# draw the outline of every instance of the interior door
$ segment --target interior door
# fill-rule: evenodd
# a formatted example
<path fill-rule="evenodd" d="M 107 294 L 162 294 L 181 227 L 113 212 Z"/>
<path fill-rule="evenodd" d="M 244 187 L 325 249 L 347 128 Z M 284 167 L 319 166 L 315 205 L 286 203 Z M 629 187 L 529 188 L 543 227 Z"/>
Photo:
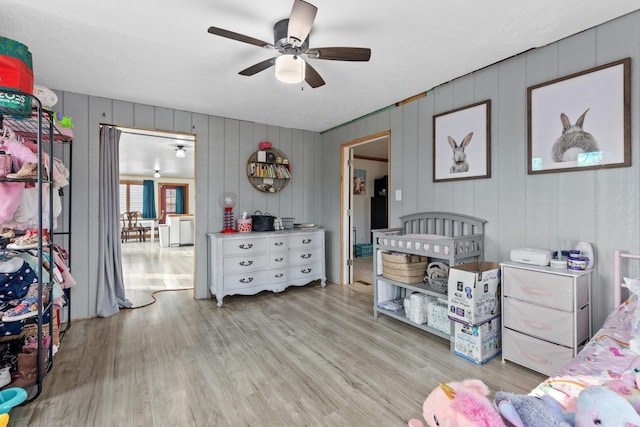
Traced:
<path fill-rule="evenodd" d="M 175 214 L 175 186 L 167 185 L 160 185 L 160 208 L 159 223 L 164 224 L 166 223 L 167 215 L 171 214 Z"/>
<path fill-rule="evenodd" d="M 349 152 L 348 169 L 349 173 L 348 188 L 349 188 L 348 195 L 347 222 L 348 226 L 347 230 L 349 230 L 348 247 L 347 253 L 348 253 L 347 267 L 348 275 L 348 284 L 354 284 L 354 267 L 353 263 L 354 257 L 354 246 L 356 242 L 356 231 L 353 222 L 353 201 L 354 193 L 353 189 L 354 177 L 354 149 L 350 147 Z"/>
<path fill-rule="evenodd" d="M 160 207 L 159 224 L 165 224 L 167 216 L 168 215 L 176 214 L 177 198 L 177 194 L 176 189 L 179 187 L 185 188 L 184 193 L 186 198 L 187 190 L 187 186 L 179 184 L 160 184 Z"/>

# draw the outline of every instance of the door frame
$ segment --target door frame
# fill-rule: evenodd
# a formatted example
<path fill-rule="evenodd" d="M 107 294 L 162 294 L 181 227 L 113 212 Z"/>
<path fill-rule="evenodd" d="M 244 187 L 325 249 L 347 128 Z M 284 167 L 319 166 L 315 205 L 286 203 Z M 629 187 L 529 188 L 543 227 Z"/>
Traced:
<path fill-rule="evenodd" d="M 352 185 L 351 180 L 353 165 L 349 165 L 349 160 L 352 156 L 353 150 L 356 146 L 363 145 L 386 137 L 388 158 L 387 167 L 387 174 L 390 180 L 391 150 L 390 151 L 391 138 L 391 131 L 387 130 L 360 138 L 341 144 L 341 156 L 340 160 L 341 170 L 341 201 L 340 240 L 341 244 L 340 251 L 340 282 L 342 285 L 351 284 L 349 280 L 353 278 L 353 249 L 352 216 L 351 191 Z"/>
<path fill-rule="evenodd" d="M 198 138 L 197 134 L 188 132 L 146 128 L 142 127 L 119 125 L 108 125 L 113 126 L 122 131 L 160 139 L 164 139 L 175 140 L 174 135 L 179 138 L 181 136 L 186 136 L 193 137 L 193 152 L 197 154 Z M 197 258 L 198 247 L 196 243 L 196 239 L 194 239 L 193 250 L 194 252 L 193 263 L 191 267 L 192 276 L 193 295 L 195 299 L 197 290 L 195 285 L 196 271 L 195 261 Z M 193 163 L 194 172 L 193 179 L 193 187 L 192 191 L 195 191 L 197 184 L 197 180 L 196 157 L 194 153 Z M 158 214 L 160 206 L 160 185 L 166 182 L 156 181 L 157 194 L 156 207 L 158 207 Z M 196 234 L 196 230 L 198 226 L 198 219 L 195 205 L 190 207 L 193 211 L 194 223 L 194 237 Z M 189 189 L 184 196 L 188 199 L 184 201 L 189 209 Z M 120 268 L 122 268 L 122 259 L 117 260 L 120 264 Z M 181 185 L 184 183 L 180 182 L 176 185 Z M 139 176 L 143 176 L 142 170 Z M 165 147 L 160 149 L 167 149 Z M 125 287 L 126 290 L 126 282 Z"/>

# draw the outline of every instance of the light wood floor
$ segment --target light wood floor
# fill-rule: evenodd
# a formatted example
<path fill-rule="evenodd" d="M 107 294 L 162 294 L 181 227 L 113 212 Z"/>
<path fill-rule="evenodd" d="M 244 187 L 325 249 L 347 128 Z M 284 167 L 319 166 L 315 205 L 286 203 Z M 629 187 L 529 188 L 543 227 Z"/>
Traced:
<path fill-rule="evenodd" d="M 216 300 L 194 300 L 192 291 L 163 292 L 156 295 L 158 302 L 140 309 L 125 310 L 107 319 L 98 318 L 73 322 L 56 358 L 53 369 L 46 378 L 43 392 L 37 400 L 11 411 L 11 426 L 406 426 L 408 418 L 421 417 L 421 407 L 426 396 L 439 382 L 472 378 L 482 379 L 492 391 L 505 390 L 525 394 L 545 377 L 510 363 L 502 364 L 498 358 L 480 367 L 452 354 L 446 341 L 386 316 L 374 319 L 372 313 L 372 286 L 357 284 L 351 286 L 327 285 L 324 289 L 314 282 L 304 287 L 292 288 L 278 294 L 266 292 L 253 296 L 226 296 L 222 308 L 216 308 Z M 141 250 L 127 244 L 126 272 L 132 280 L 130 296 L 137 304 L 153 300 L 144 291 L 182 287 L 187 283 L 189 250 L 176 250 L 168 257 L 157 249 Z"/>

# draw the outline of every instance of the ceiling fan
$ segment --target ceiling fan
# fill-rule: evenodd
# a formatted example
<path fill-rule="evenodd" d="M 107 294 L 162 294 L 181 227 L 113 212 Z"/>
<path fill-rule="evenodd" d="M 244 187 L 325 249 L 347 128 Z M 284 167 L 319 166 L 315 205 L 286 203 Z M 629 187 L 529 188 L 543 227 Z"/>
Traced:
<path fill-rule="evenodd" d="M 315 59 L 345 61 L 369 61 L 372 52 L 369 48 L 339 47 L 309 48 L 309 36 L 317 11 L 317 7 L 303 0 L 295 0 L 289 18 L 278 21 L 274 26 L 274 44 L 234 32 L 216 27 L 209 27 L 208 32 L 215 35 L 278 51 L 280 55 L 255 64 L 239 72 L 240 75 L 251 76 L 267 69 L 275 65 L 277 79 L 287 83 L 298 83 L 304 80 L 314 89 L 326 83 L 316 70 L 305 59 Z"/>

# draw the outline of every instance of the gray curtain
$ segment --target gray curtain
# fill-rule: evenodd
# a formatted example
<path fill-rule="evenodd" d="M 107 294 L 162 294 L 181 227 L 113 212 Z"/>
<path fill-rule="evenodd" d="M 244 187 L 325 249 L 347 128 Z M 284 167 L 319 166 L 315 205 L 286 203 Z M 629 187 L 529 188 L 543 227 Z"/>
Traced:
<path fill-rule="evenodd" d="M 122 271 L 121 256 L 120 225 L 119 220 L 120 211 L 119 204 L 119 142 L 121 131 L 112 126 L 102 126 L 100 132 L 99 187 L 99 208 L 98 263 L 97 298 L 97 315 L 101 317 L 108 317 L 119 312 L 119 307 L 130 308 L 133 304 L 126 298 Z"/>

